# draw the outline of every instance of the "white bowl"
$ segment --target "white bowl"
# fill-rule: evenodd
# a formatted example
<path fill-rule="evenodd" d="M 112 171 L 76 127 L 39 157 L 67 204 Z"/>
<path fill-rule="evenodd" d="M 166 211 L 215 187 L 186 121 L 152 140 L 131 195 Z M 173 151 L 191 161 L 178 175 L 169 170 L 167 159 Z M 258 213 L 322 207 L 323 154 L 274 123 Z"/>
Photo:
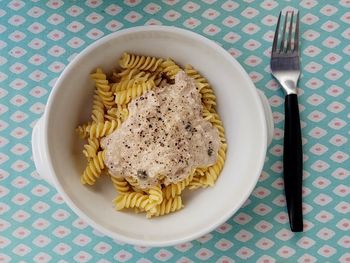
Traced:
<path fill-rule="evenodd" d="M 213 230 L 232 216 L 249 196 L 255 185 L 263 167 L 267 145 L 271 139 L 273 127 L 270 108 L 265 97 L 258 93 L 248 75 L 232 56 L 217 44 L 195 33 L 173 27 L 153 26 L 126 29 L 107 36 L 95 42 L 78 55 L 67 67 L 61 75 L 50 95 L 44 115 L 34 127 L 32 142 L 34 160 L 39 174 L 57 189 L 74 212 L 93 227 L 104 234 L 121 241 L 137 245 L 152 246 L 163 246 L 172 245 L 192 240 Z M 89 73 L 99 66 L 108 71 L 117 66 L 118 57 L 125 51 L 162 57 L 170 57 L 182 65 L 190 63 L 206 77 L 214 88 L 217 96 L 218 110 L 225 126 L 228 145 L 227 158 L 223 171 L 214 187 L 185 193 L 184 198 L 185 209 L 163 217 L 148 220 L 141 214 L 114 211 L 112 200 L 116 194 L 108 178 L 101 179 L 94 188 L 80 185 L 80 176 L 87 162 L 81 154 L 82 143 L 73 130 L 77 125 L 89 120 L 94 83 L 89 78 Z"/>

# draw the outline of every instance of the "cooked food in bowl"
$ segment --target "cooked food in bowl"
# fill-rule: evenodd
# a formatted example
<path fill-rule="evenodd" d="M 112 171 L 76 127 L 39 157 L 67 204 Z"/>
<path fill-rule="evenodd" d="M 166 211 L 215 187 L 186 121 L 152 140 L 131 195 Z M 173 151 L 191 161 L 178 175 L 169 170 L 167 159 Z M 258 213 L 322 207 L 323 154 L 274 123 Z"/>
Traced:
<path fill-rule="evenodd" d="M 244 203 L 254 188 L 263 167 L 267 147 L 273 131 L 271 112 L 267 99 L 256 90 L 248 75 L 235 59 L 221 47 L 215 43 L 195 33 L 174 27 L 156 26 L 148 27 L 144 26 L 122 30 L 111 34 L 95 42 L 79 54 L 66 68 L 56 83 L 51 93 L 43 116 L 34 127 L 32 136 L 33 156 L 39 174 L 57 189 L 68 205 L 76 214 L 100 233 L 117 240 L 139 246 L 165 246 L 174 245 L 195 239 L 215 229 L 231 217 Z M 143 213 L 138 214 L 132 213 L 135 208 L 125 209 L 131 212 L 115 211 L 112 200 L 119 196 L 129 197 L 119 204 L 132 207 L 141 204 L 150 204 L 152 190 L 136 192 L 132 181 L 128 182 L 126 178 L 110 176 L 103 158 L 102 138 L 118 130 L 131 114 L 126 105 L 117 106 L 115 93 L 119 93 L 121 102 L 127 98 L 128 102 L 146 93 L 149 88 L 130 89 L 125 80 L 125 86 L 118 92 L 112 83 L 120 83 L 122 79 L 136 79 L 135 71 L 143 72 L 136 78 L 146 76 L 148 80 L 155 72 L 152 66 L 127 71 L 125 65 L 117 74 L 124 72 L 127 76 L 109 74 L 117 67 L 116 59 L 122 56 L 126 48 L 136 54 L 146 54 L 153 57 L 170 57 L 182 65 L 190 63 L 210 82 L 211 88 L 193 69 L 182 67 L 187 75 L 195 79 L 196 86 L 200 84 L 201 101 L 205 104 L 202 115 L 219 131 L 220 140 L 225 137 L 228 147 L 225 153 L 225 144 L 221 144 L 217 157 L 217 163 L 209 169 L 196 169 L 191 182 L 183 181 L 177 184 L 161 185 L 163 200 L 176 200 L 155 206 L 160 215 L 177 209 L 176 205 L 185 203 L 185 208 L 166 216 L 152 217 L 152 220 L 145 220 Z M 174 79 L 178 68 L 172 60 L 154 60 L 153 65 L 163 64 L 163 70 L 170 74 L 155 74 L 153 90 L 161 84 L 156 83 L 156 79 L 169 77 L 169 85 Z M 89 129 L 80 129 L 87 140 L 78 140 L 74 130 L 78 125 L 89 122 Z M 136 56 L 129 56 L 124 59 L 133 63 L 149 64 L 151 57 L 136 60 Z M 81 185 L 81 175 L 85 169 L 86 187 Z M 86 169 L 86 157 L 81 152 L 82 148 L 89 159 L 90 168 Z M 98 66 L 108 73 L 108 78 L 102 71 L 95 74 Z M 200 189 L 215 182 L 215 187 Z M 114 184 L 122 193 L 117 195 Z M 95 80 L 100 79 L 96 83 L 89 77 L 90 73 Z M 220 114 L 220 120 L 214 112 L 213 108 Z M 225 135 L 222 127 L 221 118 L 225 126 Z M 214 103 L 217 96 L 217 106 L 211 107 Z M 188 190 L 195 187 L 200 188 L 195 191 Z M 134 193 L 123 195 L 123 191 Z M 214 97 L 211 87 L 216 91 Z M 221 177 L 215 181 L 219 173 Z M 221 172 L 225 157 L 226 161 Z"/>
<path fill-rule="evenodd" d="M 95 90 L 92 114 L 90 123 L 79 126 L 77 130 L 81 137 L 88 139 L 83 152 L 89 162 L 80 179 L 83 184 L 93 185 L 102 174 L 110 176 L 111 182 L 119 194 L 113 201 L 117 210 L 132 208 L 137 212 L 145 212 L 147 217 L 159 216 L 180 210 L 183 206 L 181 194 L 186 188 L 192 190 L 202 187 L 213 186 L 221 171 L 224 164 L 227 145 L 223 125 L 216 111 L 216 98 L 209 82 L 188 64 L 183 70 L 172 60 L 124 53 L 119 62 L 120 69 L 108 76 L 99 68 L 90 76 L 95 82 Z"/>

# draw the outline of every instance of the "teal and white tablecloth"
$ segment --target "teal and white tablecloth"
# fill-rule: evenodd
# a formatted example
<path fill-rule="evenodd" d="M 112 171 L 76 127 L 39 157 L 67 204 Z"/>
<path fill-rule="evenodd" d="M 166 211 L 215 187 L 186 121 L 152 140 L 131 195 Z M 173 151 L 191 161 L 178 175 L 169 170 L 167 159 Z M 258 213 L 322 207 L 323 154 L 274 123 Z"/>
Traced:
<path fill-rule="evenodd" d="M 86 0 L 79 1 L 1 0 L 0 5 L 0 262 L 184 262 L 299 262 L 350 262 L 350 162 L 349 158 L 350 66 L 350 0 L 331 1 L 319 0 L 288 1 L 252 0 L 223 1 L 219 0 L 186 1 L 176 0 L 150 1 L 132 0 L 118 1 Z M 48 96 L 58 76 L 73 57 L 93 41 L 120 29 L 146 24 L 174 25 L 197 32 L 219 43 L 243 65 L 258 88 L 265 92 L 272 107 L 275 125 L 274 139 L 269 149 L 263 172 L 253 193 L 242 208 L 229 220 L 214 231 L 194 241 L 173 247 L 159 248 L 150 248 L 127 245 L 106 237 L 95 231 L 70 210 L 55 189 L 38 177 L 31 156 L 31 131 L 35 122 L 43 113 Z M 282 168 L 283 126 L 283 93 L 269 73 L 269 52 L 279 10 L 295 8 L 300 9 L 302 38 L 302 77 L 300 81 L 300 105 L 304 146 L 304 211 L 305 233 L 290 233 L 283 191 Z"/>

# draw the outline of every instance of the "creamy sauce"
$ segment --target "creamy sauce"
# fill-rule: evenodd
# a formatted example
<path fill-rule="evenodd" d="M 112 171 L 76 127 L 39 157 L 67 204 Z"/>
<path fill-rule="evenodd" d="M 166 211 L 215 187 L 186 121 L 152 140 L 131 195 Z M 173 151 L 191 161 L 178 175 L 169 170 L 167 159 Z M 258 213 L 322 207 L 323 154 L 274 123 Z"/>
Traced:
<path fill-rule="evenodd" d="M 119 129 L 103 139 L 102 146 L 106 151 L 105 163 L 112 176 L 130 177 L 138 180 L 141 188 L 147 188 L 153 185 L 159 184 L 158 177 L 164 177 L 164 184 L 175 183 L 184 179 L 188 176 L 192 169 L 199 167 L 206 167 L 212 165 L 216 162 L 220 141 L 217 129 L 209 122 L 203 119 L 201 98 L 193 80 L 183 72 L 179 72 L 176 76 L 174 85 L 164 84 L 131 101 L 129 105 L 129 116 Z"/>

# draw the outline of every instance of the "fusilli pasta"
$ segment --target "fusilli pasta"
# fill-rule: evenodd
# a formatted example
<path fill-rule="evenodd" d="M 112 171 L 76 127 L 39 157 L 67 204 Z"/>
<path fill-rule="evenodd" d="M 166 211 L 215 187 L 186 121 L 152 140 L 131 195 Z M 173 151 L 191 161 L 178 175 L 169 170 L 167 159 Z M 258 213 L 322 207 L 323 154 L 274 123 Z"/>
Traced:
<path fill-rule="evenodd" d="M 186 65 L 184 70 L 188 76 L 192 77 L 195 81 L 197 87 L 199 91 L 203 88 L 206 87 L 210 87 L 210 86 L 207 80 L 202 76 L 190 65 Z"/>
<path fill-rule="evenodd" d="M 193 190 L 197 189 L 203 186 L 203 185 L 200 181 L 200 175 L 196 173 L 193 177 L 193 178 L 190 182 L 188 186 L 188 189 Z"/>
<path fill-rule="evenodd" d="M 162 63 L 163 59 L 147 56 L 142 56 L 126 53 L 124 53 L 121 58 L 119 62 L 119 65 L 123 68 L 131 68 L 136 69 L 147 70 L 152 72 L 157 70 L 158 66 Z"/>
<path fill-rule="evenodd" d="M 108 110 L 107 111 L 105 115 L 104 113 L 104 119 L 111 121 L 114 120 L 116 121 L 118 118 L 117 114 L 118 110 L 118 108 L 117 107 L 113 107 Z"/>
<path fill-rule="evenodd" d="M 125 208 L 138 208 L 142 210 L 143 211 L 150 211 L 151 213 L 155 213 L 155 207 L 152 203 L 151 205 L 148 195 L 140 193 L 134 192 L 127 192 L 127 193 L 120 195 L 115 198 L 113 202 L 114 202 L 116 210 L 121 210 Z"/>
<path fill-rule="evenodd" d="M 175 196 L 180 195 L 183 190 L 184 190 L 186 186 L 188 186 L 191 181 L 192 181 L 194 173 L 194 170 L 188 177 L 181 181 L 175 184 L 170 184 L 162 189 L 163 195 L 166 199 L 174 198 Z"/>
<path fill-rule="evenodd" d="M 80 138 L 84 139 L 89 137 L 88 127 L 89 127 L 93 124 L 89 123 L 85 123 L 87 124 L 79 125 L 75 130 L 78 134 L 80 137 Z"/>
<path fill-rule="evenodd" d="M 181 69 L 173 60 L 169 59 L 168 59 L 163 62 L 162 62 L 161 66 L 162 72 L 166 74 L 169 78 L 174 78 L 177 73 L 181 71 Z"/>
<path fill-rule="evenodd" d="M 88 133 L 90 138 L 100 138 L 107 135 L 111 134 L 113 131 L 119 127 L 121 123 L 120 120 L 114 120 L 110 121 L 106 121 L 103 123 L 93 123 L 89 125 L 85 126 L 85 131 L 84 136 L 87 132 L 87 135 Z"/>
<path fill-rule="evenodd" d="M 84 145 L 84 147 L 83 154 L 89 159 L 93 158 L 95 157 L 100 146 L 99 140 L 96 138 L 92 138 L 94 139 L 89 138 L 88 141 L 88 143 Z"/>
<path fill-rule="evenodd" d="M 104 158 L 105 152 L 103 151 L 99 151 L 96 156 L 89 161 L 87 166 L 81 177 L 81 183 L 84 184 L 93 185 L 98 177 L 100 177 L 101 173 L 105 166 L 104 163 Z"/>
<path fill-rule="evenodd" d="M 153 80 L 152 80 L 147 81 L 147 82 L 135 85 L 130 88 L 126 89 L 127 90 L 117 91 L 115 94 L 115 102 L 119 105 L 127 104 L 129 102 L 133 99 L 140 96 L 155 87 L 155 84 Z"/>
<path fill-rule="evenodd" d="M 114 187 L 119 194 L 124 194 L 130 192 L 132 190 L 129 184 L 125 179 L 126 178 L 121 177 L 111 176 L 111 179 Z"/>
<path fill-rule="evenodd" d="M 213 90 L 206 79 L 197 71 L 190 65 L 186 65 L 185 67 L 185 71 L 188 75 L 194 79 L 197 87 L 202 97 L 202 101 L 205 107 L 209 110 L 213 107 L 217 106 L 216 105 L 216 97 L 213 91 Z"/>
<path fill-rule="evenodd" d="M 91 118 L 92 117 L 93 122 L 104 122 L 104 107 L 105 107 L 101 98 L 98 94 L 96 90 L 93 99 L 92 114 Z"/>
<path fill-rule="evenodd" d="M 199 181 L 202 185 L 202 187 L 213 186 L 219 175 L 223 167 L 225 161 L 227 145 L 222 143 L 218 153 L 218 159 L 216 163 L 214 165 L 207 168 L 204 174 L 199 180 Z"/>
<path fill-rule="evenodd" d="M 153 186 L 148 190 L 150 203 L 156 205 L 160 204 L 163 200 L 163 194 L 162 190 L 160 186 Z"/>
<path fill-rule="evenodd" d="M 129 112 L 126 106 L 120 105 L 122 106 L 118 106 L 118 110 L 117 114 L 119 118 L 123 121 L 125 121 L 127 118 L 129 114 Z"/>
<path fill-rule="evenodd" d="M 158 216 L 160 216 L 168 214 L 172 212 L 174 212 L 183 208 L 182 200 L 180 196 L 176 196 L 176 197 L 168 199 L 164 199 L 162 203 L 156 206 L 156 212 L 153 212 L 152 210 L 147 213 L 147 217 Z"/>
<path fill-rule="evenodd" d="M 106 108 L 111 108 L 114 104 L 114 96 L 111 90 L 106 74 L 99 68 L 98 68 L 95 73 L 91 73 L 91 78 L 95 81 L 95 85 L 97 92 Z"/>

